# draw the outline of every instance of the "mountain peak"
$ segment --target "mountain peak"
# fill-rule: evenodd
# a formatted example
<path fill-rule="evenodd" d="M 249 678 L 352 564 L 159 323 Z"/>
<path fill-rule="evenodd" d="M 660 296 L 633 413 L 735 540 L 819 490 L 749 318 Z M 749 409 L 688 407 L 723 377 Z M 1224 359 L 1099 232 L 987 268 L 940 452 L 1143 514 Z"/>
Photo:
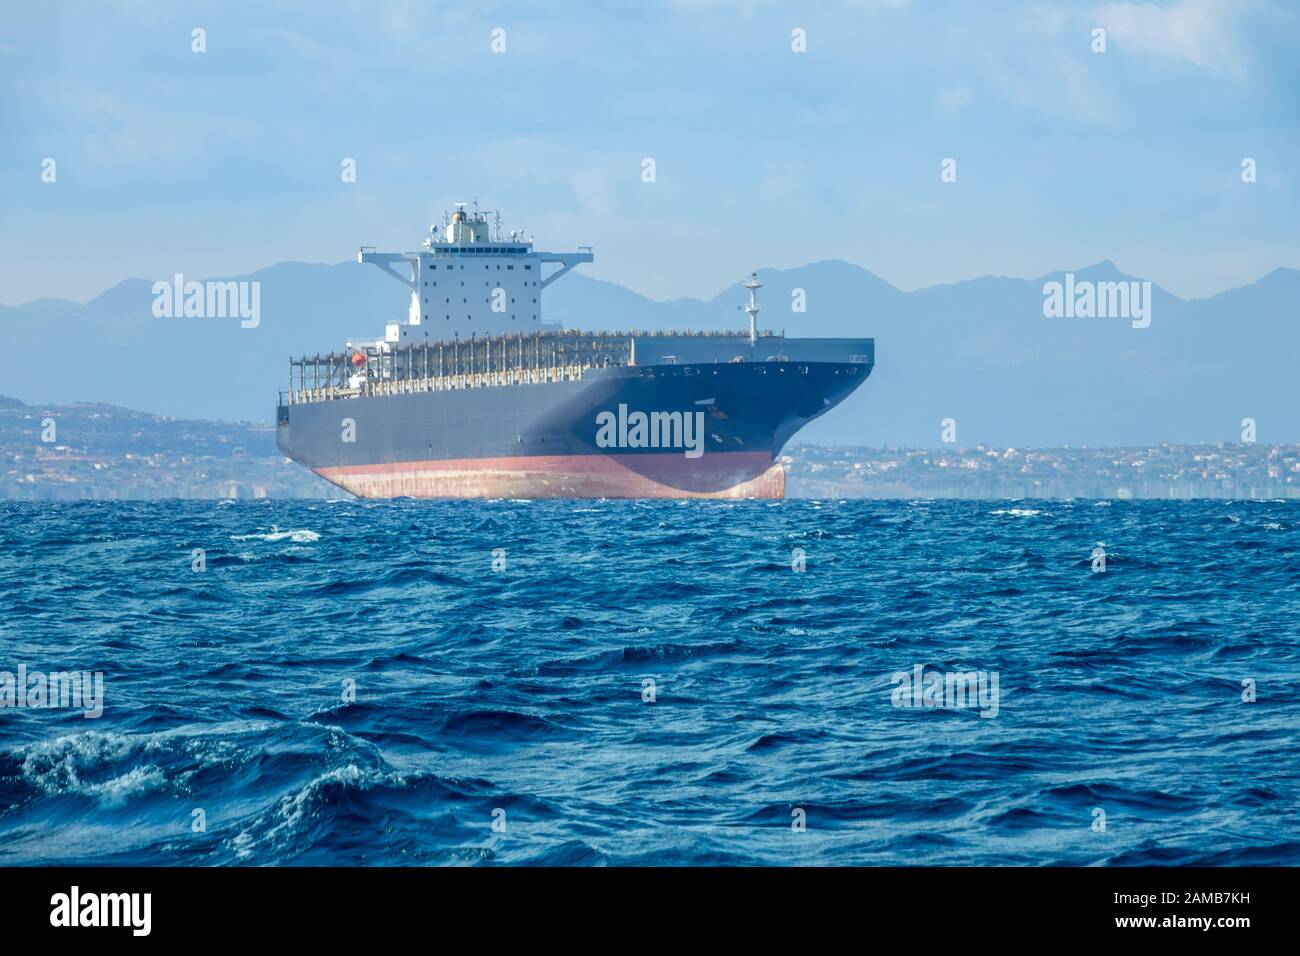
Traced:
<path fill-rule="evenodd" d="M 1123 273 L 1113 260 L 1106 259 L 1096 263 L 1072 270 L 1076 278 L 1086 278 L 1093 281 L 1112 281 L 1127 280 L 1137 278 Z"/>
<path fill-rule="evenodd" d="M 1067 269 L 1039 278 L 987 277 L 905 292 L 854 263 L 829 259 L 783 269 L 762 269 L 760 328 L 802 336 L 875 337 L 880 367 L 842 412 L 811 425 L 807 440 L 929 443 L 940 420 L 958 417 L 968 437 L 1017 445 L 1140 443 L 1149 439 L 1223 437 L 1247 414 L 1269 422 L 1270 436 L 1294 436 L 1300 423 L 1291 391 L 1294 350 L 1270 345 L 1291 343 L 1300 291 L 1300 270 L 1282 268 L 1239 290 L 1193 304 L 1158 290 L 1152 333 L 1122 321 L 1046 319 L 1042 284 L 1063 279 Z M 63 401 L 83 395 L 183 418 L 266 420 L 272 414 L 288 356 L 340 348 L 347 339 L 382 334 L 383 324 L 406 315 L 409 292 L 372 269 L 346 262 L 335 265 L 285 262 L 260 270 L 262 323 L 250 330 L 233 321 L 154 319 L 150 280 L 128 279 L 85 306 L 66 302 L 0 310 L 13 354 L 47 354 L 52 335 L 60 342 L 58 362 L 13 362 L 5 391 L 29 402 Z M 745 329 L 743 273 L 718 277 L 728 285 L 712 299 L 652 300 L 616 283 L 577 273 L 547 289 L 543 320 L 569 329 Z M 1134 281 L 1107 258 L 1075 270 L 1076 281 Z M 1234 395 L 1231 415 L 1222 408 L 1228 391 Z M 1098 374 L 1105 374 L 1106 388 L 1098 392 Z"/>

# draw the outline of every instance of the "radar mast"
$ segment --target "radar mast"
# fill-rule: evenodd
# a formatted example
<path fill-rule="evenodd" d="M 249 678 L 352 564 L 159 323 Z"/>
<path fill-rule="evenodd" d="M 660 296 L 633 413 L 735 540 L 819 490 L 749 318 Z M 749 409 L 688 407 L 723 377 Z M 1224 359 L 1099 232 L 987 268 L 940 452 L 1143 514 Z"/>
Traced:
<path fill-rule="evenodd" d="M 751 273 L 751 276 L 741 283 L 743 287 L 749 290 L 749 302 L 744 308 L 749 317 L 749 334 L 751 346 L 756 345 L 757 333 L 756 321 L 759 310 L 756 297 L 756 290 L 762 287 L 762 283 L 758 279 L 756 273 Z"/>

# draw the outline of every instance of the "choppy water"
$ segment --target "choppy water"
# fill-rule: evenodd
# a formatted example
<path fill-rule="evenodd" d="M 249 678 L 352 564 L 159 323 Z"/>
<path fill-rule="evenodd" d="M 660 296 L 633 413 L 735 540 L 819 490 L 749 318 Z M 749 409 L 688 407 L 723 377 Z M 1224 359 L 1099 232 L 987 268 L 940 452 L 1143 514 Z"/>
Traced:
<path fill-rule="evenodd" d="M 99 720 L 69 710 L 0 709 L 0 863 L 365 864 L 987 864 L 1300 863 L 1300 505 L 1270 502 L 789 502 L 777 503 L 483 502 L 0 505 L 0 671 L 103 671 L 106 703 Z M 893 706 L 894 675 L 915 668 L 999 673 L 998 711 Z M 1105 573 L 1093 573 L 1089 554 L 1100 540 L 1108 553 Z M 206 571 L 192 571 L 193 548 L 206 549 Z M 792 549 L 805 549 L 806 571 L 792 572 Z M 1241 700 L 1246 679 L 1256 682 L 1256 703 Z M 494 549 L 505 549 L 506 569 L 493 571 Z M 344 682 L 355 681 L 356 702 L 342 701 Z"/>

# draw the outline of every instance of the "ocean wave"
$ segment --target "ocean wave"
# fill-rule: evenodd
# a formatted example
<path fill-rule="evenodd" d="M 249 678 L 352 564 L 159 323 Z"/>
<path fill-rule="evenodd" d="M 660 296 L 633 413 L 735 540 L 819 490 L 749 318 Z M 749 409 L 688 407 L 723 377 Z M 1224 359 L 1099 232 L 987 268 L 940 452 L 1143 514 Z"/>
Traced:
<path fill-rule="evenodd" d="M 70 710 L 0 709 L 0 860 L 6 864 L 388 865 L 1115 864 L 1297 865 L 1300 793 L 1290 773 L 1299 723 L 1300 611 L 1293 569 L 1300 550 L 1300 502 L 1055 502 L 1025 501 L 806 502 L 371 502 L 102 503 L 62 509 L 9 504 L 0 538 L 0 607 L 16 628 L 0 670 L 87 668 L 105 672 L 105 714 L 93 722 Z M 999 710 L 987 719 L 971 708 L 894 707 L 890 678 L 919 664 L 928 670 L 999 673 Z M 234 553 L 209 552 L 205 574 L 190 570 L 191 548 L 231 541 Z M 793 811 L 805 811 L 810 839 L 790 840 Z M 1092 573 L 1090 551 L 1105 541 L 1107 573 Z M 1095 810 L 1108 817 L 1105 839 L 1090 839 Z M 789 561 L 795 543 L 808 553 L 801 573 Z M 505 570 L 492 571 L 496 548 L 509 555 Z"/>
<path fill-rule="evenodd" d="M 314 543 L 320 540 L 320 533 L 309 529 L 281 530 L 273 528 L 271 532 L 245 534 L 241 535 L 231 535 L 229 540 L 238 541 L 258 540 L 272 543 L 287 540 L 300 544 Z"/>

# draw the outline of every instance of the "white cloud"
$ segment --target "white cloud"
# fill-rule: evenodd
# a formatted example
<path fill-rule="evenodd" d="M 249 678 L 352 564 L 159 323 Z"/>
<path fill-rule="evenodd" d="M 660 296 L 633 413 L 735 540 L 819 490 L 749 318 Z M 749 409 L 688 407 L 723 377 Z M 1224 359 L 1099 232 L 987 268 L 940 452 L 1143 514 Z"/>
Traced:
<path fill-rule="evenodd" d="M 974 57 L 983 72 L 985 81 L 992 92 L 1023 110 L 1058 119 L 1066 117 L 1076 122 L 1097 126 L 1115 126 L 1122 112 L 1114 98 L 1108 94 L 1084 61 L 1064 55 L 1058 46 L 1020 50 L 1019 60 L 1013 60 L 998 50 L 982 50 Z"/>
<path fill-rule="evenodd" d="M 958 113 L 971 102 L 973 98 L 970 90 L 965 87 L 952 88 L 939 90 L 937 94 L 937 103 L 939 111 L 944 114 L 951 114 Z"/>
<path fill-rule="evenodd" d="M 587 216 L 598 219 L 609 219 L 618 216 L 617 190 L 613 175 L 608 167 L 587 167 L 578 169 L 569 175 L 568 180 L 578 204 Z"/>
<path fill-rule="evenodd" d="M 1111 50 L 1143 54 L 1185 62 L 1210 70 L 1240 77 L 1246 67 L 1235 25 L 1248 5 L 1230 3 L 1225 0 L 1182 0 L 1164 8 L 1151 3 L 1107 3 L 1096 11 L 1098 22 L 1107 29 Z"/>

